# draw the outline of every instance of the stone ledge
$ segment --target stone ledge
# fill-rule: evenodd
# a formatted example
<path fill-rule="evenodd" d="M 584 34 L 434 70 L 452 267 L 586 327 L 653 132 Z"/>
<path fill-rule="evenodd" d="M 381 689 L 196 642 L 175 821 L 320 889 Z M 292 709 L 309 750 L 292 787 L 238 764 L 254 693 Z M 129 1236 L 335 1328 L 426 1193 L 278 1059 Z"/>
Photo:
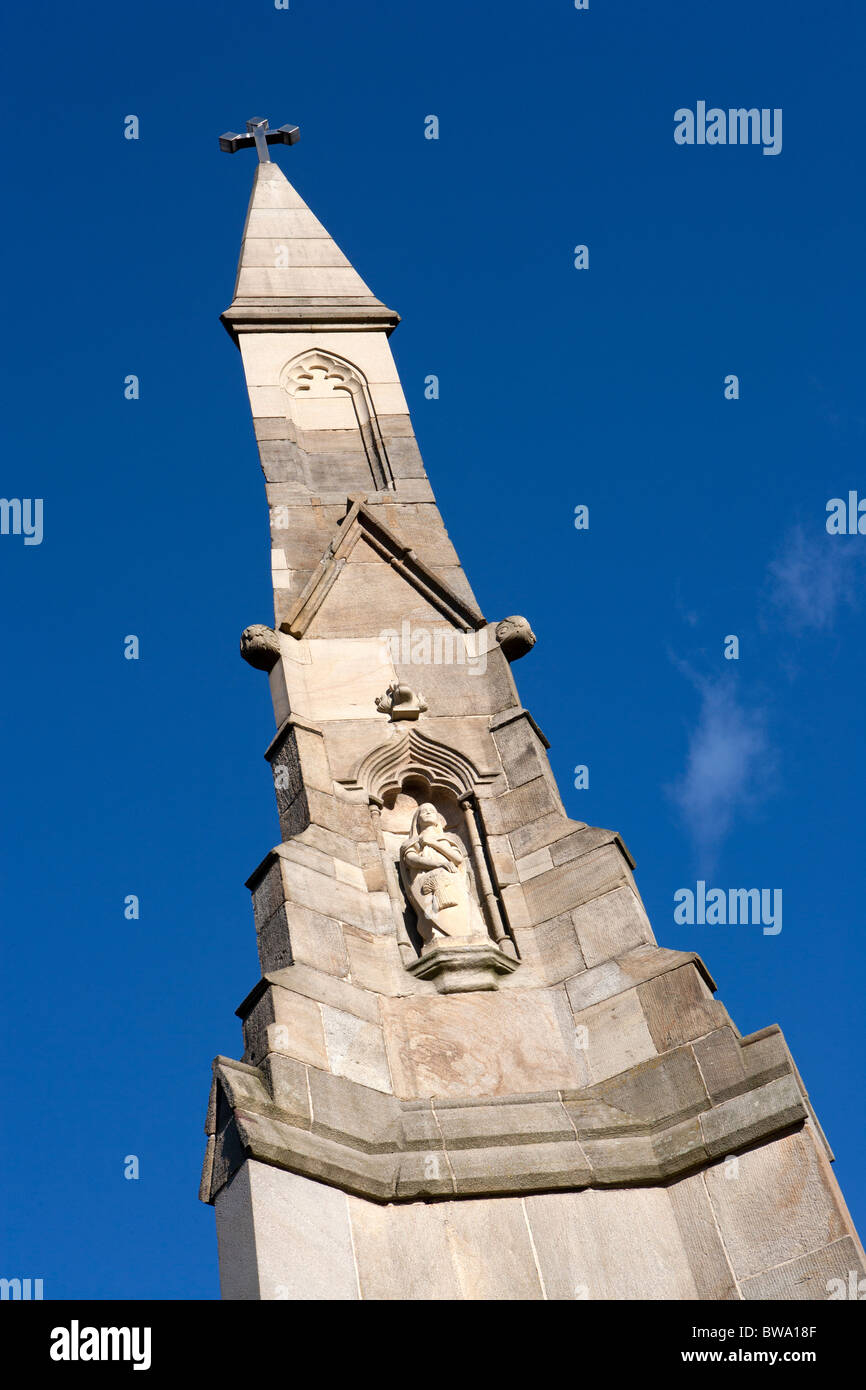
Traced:
<path fill-rule="evenodd" d="M 646 943 L 639 945 L 620 955 L 566 978 L 564 982 L 570 1002 L 575 1014 L 668 972 L 692 963 L 713 994 L 717 987 L 703 960 L 696 952 L 676 950 Z"/>
<path fill-rule="evenodd" d="M 582 1091 L 408 1102 L 273 1053 L 260 1068 L 217 1057 L 207 1122 L 208 1144 L 202 1180 L 201 1199 L 210 1203 L 248 1156 L 378 1202 L 664 1183 L 802 1124 L 810 1113 L 780 1030 L 774 1028 L 735 1042 L 741 1059 L 737 1081 L 731 1073 L 721 1102 L 710 1098 L 691 1043 Z M 713 1045 L 730 1062 L 731 1029 L 720 1029 Z"/>

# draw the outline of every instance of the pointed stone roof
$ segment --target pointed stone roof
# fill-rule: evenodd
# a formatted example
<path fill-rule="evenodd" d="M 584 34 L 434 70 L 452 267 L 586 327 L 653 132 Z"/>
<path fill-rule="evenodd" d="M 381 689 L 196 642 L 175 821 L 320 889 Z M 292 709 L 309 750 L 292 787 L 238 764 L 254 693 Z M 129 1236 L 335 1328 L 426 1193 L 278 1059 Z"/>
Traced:
<path fill-rule="evenodd" d="M 399 316 L 378 300 L 275 163 L 258 163 L 245 223 L 233 301 L 220 318 L 235 340 L 239 332 L 323 328 L 382 329 L 390 333 L 399 321 Z"/>

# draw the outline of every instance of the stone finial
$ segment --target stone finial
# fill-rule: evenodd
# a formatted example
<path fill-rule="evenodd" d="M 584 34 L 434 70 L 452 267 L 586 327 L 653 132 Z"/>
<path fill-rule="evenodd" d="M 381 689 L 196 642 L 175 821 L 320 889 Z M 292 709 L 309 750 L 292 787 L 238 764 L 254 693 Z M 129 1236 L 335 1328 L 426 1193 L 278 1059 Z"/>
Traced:
<path fill-rule="evenodd" d="M 495 630 L 496 639 L 508 661 L 513 662 L 528 653 L 536 643 L 536 638 L 527 620 L 518 614 L 504 618 L 498 623 Z"/>
<path fill-rule="evenodd" d="M 247 627 L 242 633 L 240 641 L 240 654 L 245 661 L 256 669 L 270 671 L 280 656 L 280 648 L 278 635 L 272 628 L 261 624 L 256 624 Z"/>
<path fill-rule="evenodd" d="M 376 708 L 381 713 L 389 714 L 392 721 L 403 720 L 417 720 L 422 712 L 426 711 L 428 707 L 421 693 L 413 691 L 409 686 L 402 683 L 395 683 L 388 687 L 386 694 L 376 698 Z"/>

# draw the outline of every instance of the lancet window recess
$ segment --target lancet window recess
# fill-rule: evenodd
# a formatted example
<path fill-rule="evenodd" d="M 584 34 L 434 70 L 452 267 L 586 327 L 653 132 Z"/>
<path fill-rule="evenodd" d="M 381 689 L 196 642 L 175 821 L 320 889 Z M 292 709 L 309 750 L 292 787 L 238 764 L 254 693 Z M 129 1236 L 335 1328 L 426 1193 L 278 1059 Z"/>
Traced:
<path fill-rule="evenodd" d="M 376 490 L 394 490 L 395 483 L 367 381 L 360 369 L 335 355 L 319 349 L 312 349 L 295 358 L 285 367 L 281 376 L 281 385 L 296 405 L 291 410 L 293 419 L 304 435 L 315 434 L 317 430 L 357 429 Z M 344 409 L 335 413 L 326 409 L 329 401 L 338 407 L 342 401 Z"/>

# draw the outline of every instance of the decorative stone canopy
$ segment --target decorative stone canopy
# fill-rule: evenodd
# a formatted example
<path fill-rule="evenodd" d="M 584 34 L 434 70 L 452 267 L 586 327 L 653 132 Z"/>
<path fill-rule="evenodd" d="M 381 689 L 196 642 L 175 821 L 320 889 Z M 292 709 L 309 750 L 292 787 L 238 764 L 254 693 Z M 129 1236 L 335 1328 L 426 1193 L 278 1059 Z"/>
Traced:
<path fill-rule="evenodd" d="M 452 793 L 458 800 L 471 795 L 477 789 L 495 780 L 497 771 L 479 769 L 469 758 L 455 749 L 449 748 L 413 725 L 409 732 L 392 737 L 375 748 L 361 760 L 351 778 L 342 784 L 350 791 L 364 791 L 372 802 L 381 805 L 389 793 L 396 792 L 408 778 L 421 778 L 434 790 L 441 789 Z"/>

